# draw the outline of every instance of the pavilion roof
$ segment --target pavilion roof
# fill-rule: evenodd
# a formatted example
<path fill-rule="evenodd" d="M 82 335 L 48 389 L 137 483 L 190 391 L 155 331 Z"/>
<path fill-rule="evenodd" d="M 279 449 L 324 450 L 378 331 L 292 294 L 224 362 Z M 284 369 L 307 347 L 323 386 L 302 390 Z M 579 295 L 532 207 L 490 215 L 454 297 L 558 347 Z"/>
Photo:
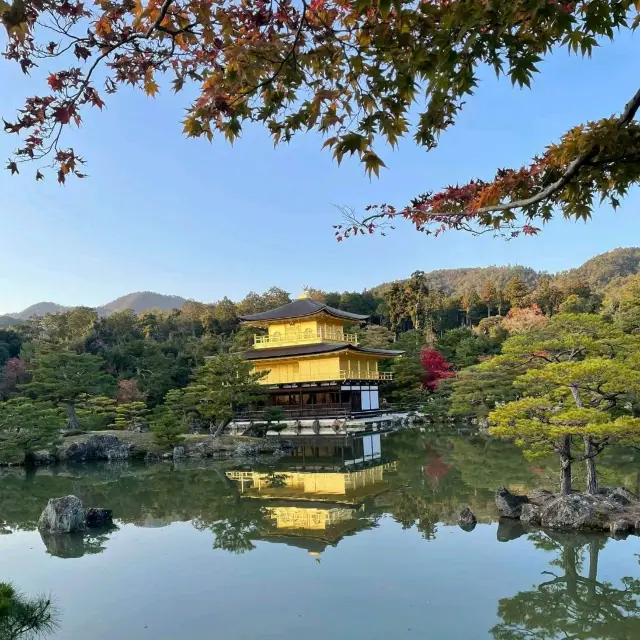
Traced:
<path fill-rule="evenodd" d="M 240 320 L 247 322 L 253 322 L 274 320 L 282 320 L 307 317 L 322 313 L 341 319 L 362 322 L 366 321 L 370 316 L 366 315 L 356 314 L 340 310 L 309 298 L 299 298 L 283 306 L 260 313 L 240 316 Z"/>
<path fill-rule="evenodd" d="M 258 360 L 322 354 L 326 354 L 334 352 L 346 351 L 376 356 L 383 358 L 390 358 L 402 355 L 405 351 L 377 349 L 341 343 L 317 343 L 315 344 L 288 346 L 260 349 L 252 349 L 241 352 L 237 354 L 248 360 Z"/>

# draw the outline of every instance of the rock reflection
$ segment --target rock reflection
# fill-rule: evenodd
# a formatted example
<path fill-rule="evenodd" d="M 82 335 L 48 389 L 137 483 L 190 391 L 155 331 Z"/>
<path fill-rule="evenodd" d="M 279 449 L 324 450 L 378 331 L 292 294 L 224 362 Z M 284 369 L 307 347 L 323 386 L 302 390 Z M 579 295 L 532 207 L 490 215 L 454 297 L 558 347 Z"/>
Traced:
<path fill-rule="evenodd" d="M 98 530 L 94 529 L 87 532 L 69 533 L 51 533 L 40 531 L 40 535 L 48 553 L 53 556 L 61 558 L 80 558 L 86 555 L 97 554 L 104 551 L 110 534 L 118 528 L 112 525 L 112 527 L 104 528 Z"/>
<path fill-rule="evenodd" d="M 495 640 L 551 640 L 557 638 L 612 640 L 629 640 L 640 638 L 640 580 L 636 577 L 622 577 L 617 585 L 598 578 L 598 562 L 600 553 L 610 539 L 603 536 L 552 532 L 538 532 L 528 536 L 535 546 L 555 555 L 544 574 L 544 580 L 533 590 L 520 592 L 512 597 L 499 600 L 498 614 L 502 621 L 491 630 Z"/>

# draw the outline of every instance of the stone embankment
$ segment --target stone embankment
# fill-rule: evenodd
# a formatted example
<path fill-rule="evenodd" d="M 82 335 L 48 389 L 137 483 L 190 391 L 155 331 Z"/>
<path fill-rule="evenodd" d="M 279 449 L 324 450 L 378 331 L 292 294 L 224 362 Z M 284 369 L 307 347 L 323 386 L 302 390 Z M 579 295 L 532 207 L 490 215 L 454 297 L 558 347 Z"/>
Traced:
<path fill-rule="evenodd" d="M 537 527 L 564 530 L 582 530 L 605 531 L 617 536 L 633 533 L 640 535 L 640 498 L 632 492 L 622 487 L 601 489 L 597 495 L 574 493 L 568 495 L 554 494 L 545 490 L 537 490 L 528 496 L 515 495 L 505 488 L 500 488 L 496 493 L 496 504 L 501 517 L 513 520 L 519 520 L 522 524 Z"/>
<path fill-rule="evenodd" d="M 73 462 L 126 460 L 136 458 L 150 461 L 212 458 L 216 459 L 249 458 L 261 455 L 284 455 L 293 446 L 289 441 L 277 439 L 265 439 L 225 436 L 218 438 L 209 436 L 187 437 L 181 445 L 169 450 L 163 450 L 154 445 L 148 434 L 140 434 L 128 433 L 119 437 L 112 433 L 77 435 L 64 439 L 62 444 L 52 451 L 40 451 L 30 457 L 29 463 L 39 466 L 54 464 L 61 462 Z"/>

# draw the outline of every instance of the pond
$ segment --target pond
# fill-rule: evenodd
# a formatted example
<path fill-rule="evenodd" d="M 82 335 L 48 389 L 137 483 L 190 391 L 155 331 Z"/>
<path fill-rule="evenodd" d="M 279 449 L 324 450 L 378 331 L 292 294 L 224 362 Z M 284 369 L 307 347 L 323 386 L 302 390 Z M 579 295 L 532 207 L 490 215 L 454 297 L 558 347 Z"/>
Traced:
<path fill-rule="evenodd" d="M 640 638 L 640 537 L 617 540 L 605 536 L 558 533 L 527 533 L 516 523 L 498 523 L 492 494 L 499 485 L 521 492 L 536 486 L 554 486 L 557 475 L 553 460 L 529 463 L 511 446 L 477 437 L 455 434 L 405 432 L 370 442 L 304 441 L 292 457 L 249 464 L 190 462 L 183 464 L 106 463 L 42 469 L 32 473 L 8 469 L 0 474 L 0 579 L 11 582 L 27 595 L 51 594 L 57 609 L 57 629 L 48 637 L 81 639 L 252 639 L 401 638 L 528 640 L 579 638 L 618 640 Z M 116 528 L 83 536 L 41 536 L 35 525 L 47 498 L 73 493 L 87 505 L 113 508 Z M 640 484 L 640 455 L 632 450 L 612 449 L 600 466 L 604 485 L 625 485 L 637 491 Z M 465 505 L 474 510 L 479 522 L 472 532 L 457 527 L 457 515 Z"/>

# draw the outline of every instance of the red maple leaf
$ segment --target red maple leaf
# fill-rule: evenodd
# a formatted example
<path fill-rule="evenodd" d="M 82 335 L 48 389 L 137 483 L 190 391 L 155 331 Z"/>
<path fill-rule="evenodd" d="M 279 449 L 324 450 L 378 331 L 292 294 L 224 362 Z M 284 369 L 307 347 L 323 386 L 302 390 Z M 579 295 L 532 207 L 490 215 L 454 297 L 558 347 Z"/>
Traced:
<path fill-rule="evenodd" d="M 58 92 L 63 90 L 64 84 L 62 80 L 58 74 L 51 73 L 48 77 L 47 81 L 52 90 Z"/>
<path fill-rule="evenodd" d="M 53 116 L 56 122 L 63 124 L 69 124 L 71 117 L 71 112 L 69 108 L 64 106 L 60 106 L 53 110 Z"/>

